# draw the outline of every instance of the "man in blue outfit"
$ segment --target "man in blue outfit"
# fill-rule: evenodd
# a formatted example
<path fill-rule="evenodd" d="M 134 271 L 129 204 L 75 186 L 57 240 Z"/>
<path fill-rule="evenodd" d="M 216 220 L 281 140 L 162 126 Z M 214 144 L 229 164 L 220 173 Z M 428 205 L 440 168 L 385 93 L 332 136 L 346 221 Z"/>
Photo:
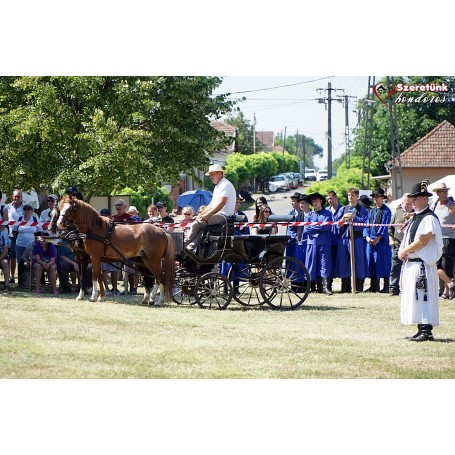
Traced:
<path fill-rule="evenodd" d="M 307 236 L 307 241 L 305 265 L 310 275 L 312 292 L 316 291 L 328 295 L 333 295 L 329 288 L 329 280 L 331 276 L 332 263 L 331 246 L 331 234 L 332 224 L 324 224 L 318 225 L 312 224 L 304 227 L 304 232 Z M 306 222 L 330 222 L 333 220 L 331 211 L 324 208 L 326 201 L 325 197 L 318 193 L 312 193 L 307 196 L 308 203 L 313 206 L 313 210 L 306 214 L 304 220 Z"/>
<path fill-rule="evenodd" d="M 341 277 L 341 293 L 348 293 L 352 291 L 351 282 L 351 247 L 349 223 L 368 223 L 368 213 L 364 206 L 359 203 L 359 190 L 351 187 L 348 191 L 348 198 L 349 204 L 344 207 L 341 213 L 340 220 L 344 220 L 344 224 L 338 228 L 339 236 L 339 243 L 338 252 L 336 260 L 336 267 L 335 276 Z M 366 274 L 366 259 L 365 255 L 366 243 L 363 237 L 363 232 L 364 228 L 361 226 L 353 226 L 354 240 L 354 255 L 356 283 L 356 292 L 363 292 L 364 281 Z"/>
<path fill-rule="evenodd" d="M 369 224 L 375 224 L 381 226 L 369 226 L 364 229 L 364 236 L 367 243 L 366 250 L 366 258 L 368 271 L 366 275 L 370 277 L 370 288 L 365 292 L 374 292 L 389 293 L 389 287 L 391 267 L 391 250 L 389 245 L 388 232 L 388 226 L 391 220 L 391 211 L 385 204 L 386 195 L 382 188 L 377 188 L 371 195 L 376 206 L 369 212 Z M 384 286 L 380 291 L 380 278 L 383 278 Z"/>

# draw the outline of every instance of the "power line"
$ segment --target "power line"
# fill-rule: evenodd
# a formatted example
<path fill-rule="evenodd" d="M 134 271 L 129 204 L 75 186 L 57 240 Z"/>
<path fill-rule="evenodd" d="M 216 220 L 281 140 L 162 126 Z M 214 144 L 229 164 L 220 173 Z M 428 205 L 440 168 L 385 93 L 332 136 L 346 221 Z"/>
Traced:
<path fill-rule="evenodd" d="M 248 90 L 236 92 L 233 92 L 229 93 L 230 95 L 234 94 L 251 93 L 251 92 L 264 91 L 288 87 L 305 84 L 327 79 L 334 77 L 335 76 L 326 76 L 328 77 L 324 77 L 308 81 L 304 81 L 296 83 L 277 86 L 259 89 Z"/>

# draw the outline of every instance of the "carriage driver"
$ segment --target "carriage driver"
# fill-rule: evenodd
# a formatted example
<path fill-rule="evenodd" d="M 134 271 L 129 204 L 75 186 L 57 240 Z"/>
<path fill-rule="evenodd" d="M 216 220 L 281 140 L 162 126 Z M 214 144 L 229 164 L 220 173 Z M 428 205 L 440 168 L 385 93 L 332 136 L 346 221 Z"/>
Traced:
<path fill-rule="evenodd" d="M 212 199 L 209 205 L 197 216 L 196 220 L 192 223 L 186 243 L 186 248 L 193 251 L 199 243 L 205 226 L 219 224 L 225 221 L 226 217 L 234 215 L 236 200 L 236 191 L 231 182 L 224 177 L 224 172 L 221 165 L 211 165 L 207 174 L 215 185 Z"/>

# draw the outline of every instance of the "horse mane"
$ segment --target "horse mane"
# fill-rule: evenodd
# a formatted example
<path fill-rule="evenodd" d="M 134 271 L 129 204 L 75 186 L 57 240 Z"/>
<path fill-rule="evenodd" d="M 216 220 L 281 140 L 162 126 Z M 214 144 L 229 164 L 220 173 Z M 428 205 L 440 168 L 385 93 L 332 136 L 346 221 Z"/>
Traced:
<path fill-rule="evenodd" d="M 67 196 L 63 198 L 61 203 L 62 205 L 66 202 L 72 204 L 77 212 L 78 211 L 81 215 L 83 222 L 87 227 L 89 231 L 95 231 L 96 227 L 107 225 L 109 222 L 100 215 L 98 213 L 92 206 L 85 202 L 71 196 Z"/>

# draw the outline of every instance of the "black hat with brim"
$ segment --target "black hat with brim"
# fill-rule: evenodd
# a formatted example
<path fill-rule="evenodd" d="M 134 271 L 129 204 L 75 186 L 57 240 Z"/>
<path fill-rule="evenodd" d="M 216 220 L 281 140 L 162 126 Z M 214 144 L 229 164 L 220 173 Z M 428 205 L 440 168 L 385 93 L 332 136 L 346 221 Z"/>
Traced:
<path fill-rule="evenodd" d="M 370 195 L 372 197 L 374 197 L 381 196 L 385 198 L 386 196 L 384 189 L 380 188 L 376 188 Z"/>
<path fill-rule="evenodd" d="M 367 207 L 371 207 L 371 206 L 373 203 L 373 201 L 366 195 L 361 195 L 358 202 Z"/>
<path fill-rule="evenodd" d="M 314 205 L 312 203 L 313 200 L 318 198 L 321 199 L 322 203 L 322 205 L 323 207 L 326 203 L 326 198 L 322 195 L 321 194 L 316 192 L 317 193 L 312 193 L 308 195 L 307 194 L 307 199 L 310 205 Z"/>
<path fill-rule="evenodd" d="M 414 197 L 424 196 L 431 197 L 433 194 L 429 192 L 428 191 L 427 189 L 430 183 L 429 180 L 424 180 L 415 184 L 414 184 L 410 193 L 409 197 L 413 198 Z"/>
<path fill-rule="evenodd" d="M 298 200 L 299 200 L 299 199 L 301 195 L 301 193 L 297 192 L 296 192 L 291 196 L 290 197 L 291 199 L 294 198 Z"/>

